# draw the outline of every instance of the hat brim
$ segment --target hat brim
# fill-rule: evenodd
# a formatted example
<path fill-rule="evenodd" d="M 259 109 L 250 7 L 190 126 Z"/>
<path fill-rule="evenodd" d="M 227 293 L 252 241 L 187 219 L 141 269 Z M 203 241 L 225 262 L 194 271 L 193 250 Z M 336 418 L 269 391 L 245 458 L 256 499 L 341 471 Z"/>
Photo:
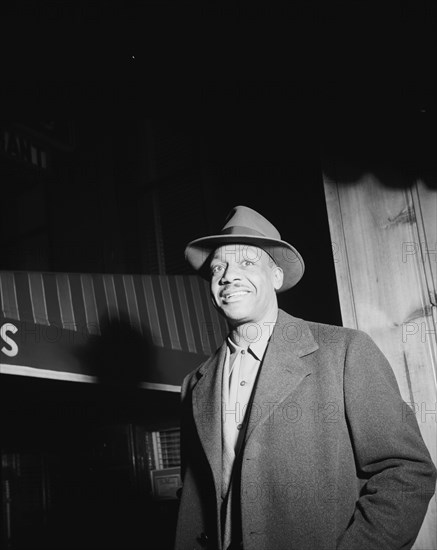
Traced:
<path fill-rule="evenodd" d="M 219 247 L 228 244 L 245 244 L 255 246 L 264 250 L 271 256 L 279 267 L 283 270 L 284 276 L 283 284 L 277 292 L 282 292 L 291 288 L 299 282 L 303 275 L 305 267 L 302 257 L 294 247 L 285 241 L 254 236 L 233 234 L 229 235 L 218 235 L 200 238 L 192 241 L 188 244 L 185 250 L 185 258 L 189 263 L 199 274 L 203 279 L 210 280 L 209 264 L 208 260 L 212 252 Z"/>

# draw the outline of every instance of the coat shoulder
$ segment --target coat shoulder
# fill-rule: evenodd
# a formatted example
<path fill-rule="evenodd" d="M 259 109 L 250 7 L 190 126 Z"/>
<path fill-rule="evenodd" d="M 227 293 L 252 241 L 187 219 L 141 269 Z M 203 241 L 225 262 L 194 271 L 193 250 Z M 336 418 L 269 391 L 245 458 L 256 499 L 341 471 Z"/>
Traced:
<path fill-rule="evenodd" d="M 206 359 L 202 362 L 194 369 L 187 374 L 184 378 L 182 384 L 182 394 L 185 394 L 187 390 L 191 390 L 194 386 L 199 378 L 206 370 L 210 368 L 214 368 L 215 365 L 220 352 L 224 344 L 222 344 L 219 348 Z"/>
<path fill-rule="evenodd" d="M 307 322 L 308 327 L 319 347 L 319 351 L 325 359 L 329 359 L 330 366 L 335 365 L 340 365 L 347 372 L 353 373 L 353 376 L 359 378 L 366 373 L 371 373 L 377 370 L 379 374 L 383 373 L 390 379 L 390 383 L 396 387 L 394 372 L 386 356 L 370 335 L 362 330 L 314 322 Z"/>
<path fill-rule="evenodd" d="M 321 348 L 322 347 L 332 345 L 345 347 L 347 348 L 351 345 L 362 345 L 366 346 L 373 341 L 369 335 L 362 330 L 327 324 L 310 321 L 305 321 L 307 324 L 315 340 Z"/>
<path fill-rule="evenodd" d="M 317 349 L 322 352 L 334 353 L 337 355 L 341 350 L 356 349 L 366 349 L 370 347 L 376 347 L 376 345 L 368 334 L 361 330 L 341 326 L 322 323 L 295 317 L 279 309 L 277 329 L 285 341 L 291 341 L 295 349 L 298 348 L 305 354 L 309 351 L 314 351 Z"/>

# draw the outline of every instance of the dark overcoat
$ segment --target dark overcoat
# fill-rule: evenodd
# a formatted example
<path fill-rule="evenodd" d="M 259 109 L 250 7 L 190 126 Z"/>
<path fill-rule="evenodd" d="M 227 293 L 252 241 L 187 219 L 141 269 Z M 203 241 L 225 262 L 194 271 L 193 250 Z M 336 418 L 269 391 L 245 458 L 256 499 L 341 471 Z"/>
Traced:
<path fill-rule="evenodd" d="M 413 410 L 402 400 L 394 374 L 385 357 L 369 336 L 361 331 L 303 321 L 281 311 L 263 360 L 255 389 L 240 463 L 242 531 L 244 550 L 362 550 L 407 549 L 411 547 L 418 533 L 435 487 L 436 471 L 422 439 Z M 222 377 L 226 348 L 224 343 L 207 361 L 185 378 L 182 388 L 182 439 L 183 483 L 175 545 L 176 550 L 220 549 L 221 470 L 221 399 Z"/>

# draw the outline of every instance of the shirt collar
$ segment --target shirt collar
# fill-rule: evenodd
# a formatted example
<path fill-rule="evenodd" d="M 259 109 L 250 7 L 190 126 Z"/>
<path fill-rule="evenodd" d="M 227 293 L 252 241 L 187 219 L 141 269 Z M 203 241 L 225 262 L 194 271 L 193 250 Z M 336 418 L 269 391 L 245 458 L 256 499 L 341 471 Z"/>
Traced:
<path fill-rule="evenodd" d="M 249 345 L 248 350 L 257 360 L 261 361 L 263 357 L 267 347 L 273 328 L 273 325 L 269 330 L 265 330 L 261 331 L 260 338 Z M 229 351 L 232 354 L 240 351 L 246 348 L 237 345 L 233 342 L 229 336 L 227 338 L 227 343 Z"/>

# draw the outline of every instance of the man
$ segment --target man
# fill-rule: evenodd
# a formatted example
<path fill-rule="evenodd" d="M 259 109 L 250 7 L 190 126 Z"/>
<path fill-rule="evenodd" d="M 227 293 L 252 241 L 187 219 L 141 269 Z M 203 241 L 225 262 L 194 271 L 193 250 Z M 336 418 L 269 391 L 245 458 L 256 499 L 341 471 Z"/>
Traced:
<path fill-rule="evenodd" d="M 198 239 L 188 244 L 185 257 L 199 274 L 210 281 L 211 295 L 215 306 L 228 322 L 229 336 L 217 352 L 184 380 L 182 387 L 182 468 L 183 484 L 176 537 L 176 550 L 210 549 L 279 550 L 359 550 L 406 549 L 412 546 L 420 528 L 435 486 L 436 471 L 421 437 L 415 418 L 401 398 L 392 368 L 368 335 L 360 331 L 303 321 L 278 309 L 277 294 L 294 286 L 303 275 L 304 263 L 296 249 L 282 239 L 275 227 L 260 214 L 245 206 L 237 206 L 230 213 L 220 234 Z"/>

